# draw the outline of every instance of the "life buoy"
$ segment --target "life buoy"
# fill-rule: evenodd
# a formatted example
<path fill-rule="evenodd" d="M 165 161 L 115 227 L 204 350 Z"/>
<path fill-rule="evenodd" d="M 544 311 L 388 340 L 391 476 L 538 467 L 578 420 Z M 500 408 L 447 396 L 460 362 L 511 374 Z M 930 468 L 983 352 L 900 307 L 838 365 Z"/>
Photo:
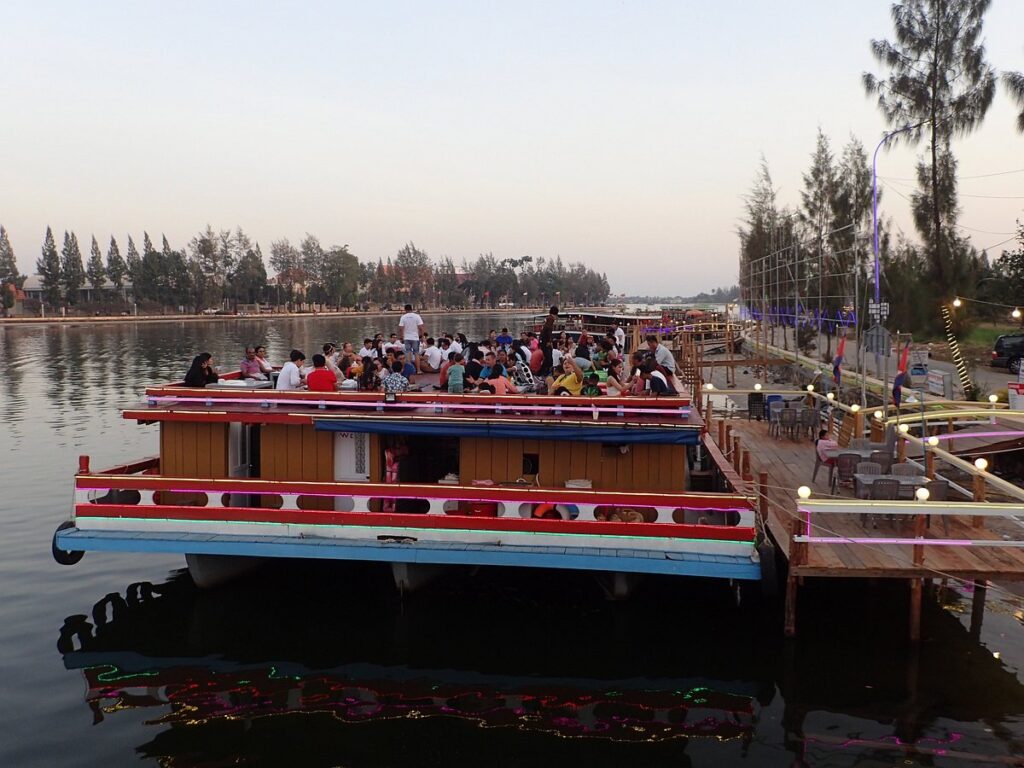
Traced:
<path fill-rule="evenodd" d="M 78 563 L 84 555 L 84 551 L 65 550 L 58 547 L 57 542 L 57 536 L 59 532 L 75 527 L 73 521 L 65 521 L 58 526 L 54 533 L 52 541 L 52 552 L 54 560 L 61 565 L 74 565 Z"/>

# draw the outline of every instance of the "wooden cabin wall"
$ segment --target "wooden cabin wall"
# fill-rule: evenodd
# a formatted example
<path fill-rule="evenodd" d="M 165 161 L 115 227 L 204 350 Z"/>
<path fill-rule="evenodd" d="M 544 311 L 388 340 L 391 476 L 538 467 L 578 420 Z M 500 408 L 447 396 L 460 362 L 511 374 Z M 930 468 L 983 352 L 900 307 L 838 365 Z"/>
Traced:
<path fill-rule="evenodd" d="M 270 480 L 334 482 L 334 433 L 315 430 L 311 424 L 299 425 L 266 424 L 261 428 L 260 467 L 260 478 Z M 300 499 L 299 506 L 304 509 L 333 509 L 333 499 L 309 497 Z"/>
<path fill-rule="evenodd" d="M 228 454 L 228 423 L 202 423 L 165 421 L 160 424 L 160 474 L 169 477 L 184 477 L 204 479 L 219 479 L 229 477 Z M 162 491 L 160 497 L 161 503 L 189 506 L 202 504 L 201 494 Z"/>
<path fill-rule="evenodd" d="M 617 446 L 594 443 L 514 439 L 498 440 L 487 438 L 462 438 L 460 446 L 460 481 L 467 484 L 474 480 L 490 479 L 496 482 L 513 482 L 522 476 L 524 454 L 535 454 L 539 457 L 540 485 L 560 488 L 568 479 L 590 479 L 597 490 L 652 491 L 683 491 L 686 487 L 686 447 L 673 445 L 630 445 L 628 453 L 622 454 Z"/>

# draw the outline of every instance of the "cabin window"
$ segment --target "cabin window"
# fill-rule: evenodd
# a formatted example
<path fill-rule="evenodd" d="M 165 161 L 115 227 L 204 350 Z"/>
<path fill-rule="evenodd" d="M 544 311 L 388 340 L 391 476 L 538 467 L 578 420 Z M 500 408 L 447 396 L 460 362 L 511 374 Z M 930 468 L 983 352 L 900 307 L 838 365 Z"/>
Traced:
<path fill-rule="evenodd" d="M 540 473 L 540 465 L 539 454 L 535 453 L 524 453 L 522 459 L 522 474 L 524 477 L 528 475 L 535 476 Z"/>

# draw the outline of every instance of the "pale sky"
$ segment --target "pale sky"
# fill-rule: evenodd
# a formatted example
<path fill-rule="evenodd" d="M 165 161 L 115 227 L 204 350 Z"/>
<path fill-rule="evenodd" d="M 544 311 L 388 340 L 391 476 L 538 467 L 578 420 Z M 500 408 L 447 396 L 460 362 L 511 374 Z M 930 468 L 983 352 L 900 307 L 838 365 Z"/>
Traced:
<path fill-rule="evenodd" d="M 486 250 L 503 257 L 559 255 L 607 272 L 614 292 L 687 295 L 737 280 L 737 223 L 762 152 L 768 160 L 783 203 L 795 205 L 819 125 L 832 139 L 836 155 L 852 131 L 872 152 L 884 124 L 860 85 L 861 72 L 875 68 L 868 39 L 891 36 L 888 0 L 739 0 L 655 2 L 281 2 L 3 2 L 0 6 L 0 222 L 8 228 L 22 271 L 33 273 L 46 225 L 76 231 L 84 248 L 95 232 L 104 250 L 112 232 L 124 250 L 127 234 L 164 234 L 178 248 L 203 226 L 242 227 L 268 251 L 271 239 L 317 234 L 325 245 L 346 243 L 361 260 L 389 256 L 411 239 L 433 257 L 472 258 Z M 1005 240 L 1024 213 L 1024 173 L 962 180 L 962 220 L 979 248 Z M 955 145 L 962 177 L 1024 169 L 1024 137 L 1014 131 L 1014 107 L 1001 91 L 981 130 Z M 985 26 L 989 60 L 999 70 L 1024 70 L 1024 1 L 994 0 Z M 879 156 L 879 176 L 910 179 L 916 150 L 902 147 Z M 882 212 L 913 237 L 907 202 L 887 191 Z"/>

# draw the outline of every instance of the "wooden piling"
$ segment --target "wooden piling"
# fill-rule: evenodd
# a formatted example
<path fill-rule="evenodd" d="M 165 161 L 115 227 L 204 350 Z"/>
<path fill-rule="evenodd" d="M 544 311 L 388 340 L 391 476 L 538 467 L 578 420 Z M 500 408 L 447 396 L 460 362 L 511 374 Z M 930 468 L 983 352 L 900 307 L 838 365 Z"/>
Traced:
<path fill-rule="evenodd" d="M 909 635 L 912 642 L 920 641 L 920 630 L 923 583 L 921 577 L 910 578 L 910 606 Z M 925 516 L 920 514 L 914 517 L 914 537 L 923 540 L 925 531 Z M 913 549 L 913 562 L 915 566 L 922 566 L 924 562 L 924 545 L 914 544 Z"/>
<path fill-rule="evenodd" d="M 741 455 L 741 475 L 745 481 L 750 482 L 752 479 L 751 468 L 750 449 L 744 448 Z"/>
<path fill-rule="evenodd" d="M 791 638 L 796 636 L 796 606 L 798 595 L 799 577 L 796 571 L 797 567 L 802 564 L 803 552 L 803 545 L 796 542 L 794 538 L 802 534 L 802 522 L 798 519 L 793 519 L 791 526 L 791 532 L 789 570 L 787 578 L 785 608 L 785 635 Z"/>
<path fill-rule="evenodd" d="M 741 439 L 739 435 L 732 435 L 732 462 L 733 468 L 739 475 L 741 468 Z"/>
<path fill-rule="evenodd" d="M 726 433 L 727 425 L 725 419 L 723 418 L 718 421 L 717 430 L 718 428 L 718 445 L 721 451 L 724 453 L 729 449 L 726 440 Z"/>
<path fill-rule="evenodd" d="M 981 475 L 975 475 L 973 478 L 973 500 L 976 502 L 986 502 L 986 487 L 985 478 Z M 985 522 L 985 518 L 981 516 L 974 516 L 972 520 L 972 527 L 977 529 L 984 528 Z"/>
<path fill-rule="evenodd" d="M 769 513 L 768 500 L 768 480 L 769 476 L 766 471 L 760 471 L 758 475 L 758 512 L 762 526 L 763 527 L 767 526 Z"/>
<path fill-rule="evenodd" d="M 969 631 L 971 637 L 977 639 L 980 635 L 983 620 L 985 600 L 987 588 L 987 580 L 974 580 L 974 591 L 972 599 L 971 617 Z"/>
<path fill-rule="evenodd" d="M 925 449 L 925 474 L 927 478 L 931 480 L 935 479 L 935 457 L 933 451 L 927 447 Z"/>

